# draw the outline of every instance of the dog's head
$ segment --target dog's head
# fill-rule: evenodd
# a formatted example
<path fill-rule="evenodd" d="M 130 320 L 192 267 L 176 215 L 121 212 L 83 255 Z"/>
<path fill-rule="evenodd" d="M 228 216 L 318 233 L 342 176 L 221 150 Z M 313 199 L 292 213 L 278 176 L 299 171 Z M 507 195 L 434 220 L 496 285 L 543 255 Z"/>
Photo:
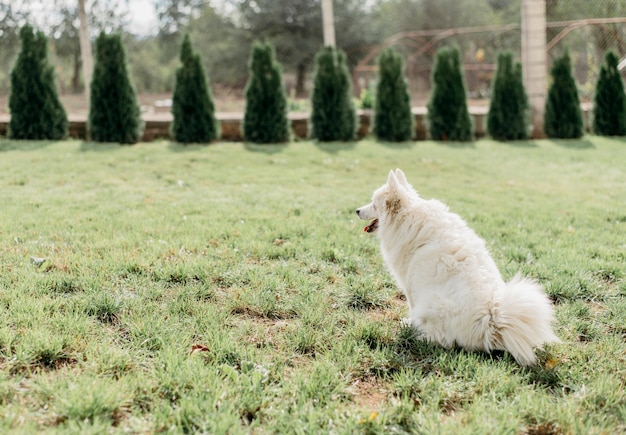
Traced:
<path fill-rule="evenodd" d="M 387 220 L 390 216 L 394 216 L 399 213 L 411 192 L 414 192 L 405 175 L 400 169 L 396 169 L 395 172 L 390 170 L 386 184 L 377 189 L 373 194 L 372 201 L 356 210 L 357 215 L 362 219 L 372 221 L 363 230 L 369 233 L 376 231 L 381 221 Z"/>

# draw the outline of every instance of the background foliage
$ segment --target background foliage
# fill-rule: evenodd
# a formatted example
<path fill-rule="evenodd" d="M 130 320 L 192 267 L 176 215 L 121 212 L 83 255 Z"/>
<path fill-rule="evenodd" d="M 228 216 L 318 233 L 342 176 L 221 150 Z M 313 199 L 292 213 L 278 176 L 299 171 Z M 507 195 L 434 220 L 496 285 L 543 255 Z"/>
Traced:
<path fill-rule="evenodd" d="M 352 97 L 352 88 L 345 55 L 342 50 L 329 47 L 325 47 L 319 51 L 316 57 L 316 62 L 311 99 L 310 132 L 311 137 L 321 141 L 348 141 L 354 139 L 357 127 L 356 122 L 356 112 Z"/>
<path fill-rule="evenodd" d="M 583 124 L 581 108 L 577 89 L 575 81 L 572 75 L 571 60 L 567 51 L 560 58 L 555 61 L 551 70 L 551 77 L 552 81 L 548 91 L 544 116 L 544 129 L 548 137 L 568 139 L 569 138 L 580 138 L 583 134 Z"/>
<path fill-rule="evenodd" d="M 494 78 L 493 87 L 487 119 L 487 130 L 489 135 L 496 140 L 523 140 L 528 137 L 529 127 L 529 104 L 523 82 L 522 69 L 520 62 L 513 64 L 513 55 L 509 52 L 499 54 L 496 73 Z"/>
<path fill-rule="evenodd" d="M 47 39 L 43 32 L 35 31 L 30 25 L 26 25 L 20 30 L 21 48 L 20 54 L 11 73 L 11 92 L 9 100 L 9 106 L 12 114 L 8 129 L 8 134 L 11 138 L 36 140 L 47 139 L 59 140 L 67 136 L 68 128 L 68 121 L 66 112 L 59 99 L 54 76 L 53 66 L 49 64 Z"/>
<path fill-rule="evenodd" d="M 626 96 L 624 92 L 624 85 L 618 69 L 618 58 L 612 51 L 606 52 L 605 61 L 601 68 L 598 80 L 594 99 L 593 122 L 593 130 L 596 134 L 608 136 L 622 136 L 626 135 Z"/>
<path fill-rule="evenodd" d="M 272 45 L 268 43 L 255 42 L 251 48 L 249 64 L 250 74 L 244 93 L 246 101 L 243 124 L 243 135 L 245 140 L 256 143 L 281 143 L 289 141 L 290 125 L 287 116 L 287 99 L 285 93 L 281 65 L 276 62 Z"/>
<path fill-rule="evenodd" d="M 178 62 L 178 52 L 184 33 L 189 33 L 209 75 L 216 95 L 240 96 L 247 79 L 246 61 L 253 39 L 265 38 L 275 45 L 277 59 L 283 67 L 288 97 L 305 97 L 310 90 L 315 54 L 322 45 L 320 0 L 264 0 L 255 2 L 244 0 L 205 1 L 191 0 L 153 0 L 157 18 L 153 27 L 139 32 L 132 21 L 132 3 L 125 0 L 88 0 L 93 39 L 102 31 L 121 33 L 128 52 L 129 67 L 139 92 L 172 93 Z M 451 34 L 440 40 L 428 36 L 408 37 L 409 32 L 485 25 L 520 24 L 520 0 L 334 0 L 334 7 L 338 46 L 344 50 L 351 70 L 376 45 L 391 37 L 395 38 L 394 45 L 404 58 L 413 100 L 426 101 L 435 51 L 443 45 L 457 44 L 463 54 L 463 63 L 471 66 L 465 72 L 469 95 L 473 98 L 489 97 L 497 52 L 508 50 L 521 58 L 519 29 L 500 32 L 489 31 L 460 35 Z M 0 93 L 8 94 L 9 72 L 17 54 L 18 29 L 27 19 L 48 36 L 60 94 L 80 91 L 84 85 L 81 78 L 79 45 L 76 29 L 76 1 L 72 0 L 0 0 L 0 72 Z M 626 38 L 626 23 L 581 26 L 568 33 L 549 53 L 549 59 L 558 57 L 565 46 L 569 47 L 575 79 L 580 85 L 581 99 L 591 99 L 606 49 L 612 49 L 622 57 L 626 54 L 623 43 Z M 548 21 L 557 22 L 585 18 L 626 16 L 626 3 L 620 0 L 578 0 L 558 1 L 548 0 Z M 359 85 L 366 89 L 374 74 L 367 72 L 358 75 Z M 557 35 L 563 28 L 549 27 L 549 38 Z M 374 57 L 368 67 L 374 67 Z"/>
<path fill-rule="evenodd" d="M 428 104 L 428 120 L 430 137 L 434 140 L 451 141 L 470 141 L 473 136 L 473 130 L 472 121 L 468 112 L 465 86 L 460 59 L 459 49 L 455 47 L 441 48 L 437 53 L 432 76 L 433 89 Z"/>
<path fill-rule="evenodd" d="M 401 56 L 390 47 L 381 54 L 378 61 L 379 69 L 379 78 L 376 90 L 373 129 L 375 135 L 378 139 L 388 141 L 409 141 L 413 136 L 414 119 L 411 106 L 411 99 L 404 71 L 404 64 Z"/>
<path fill-rule="evenodd" d="M 219 137 L 219 125 L 215 117 L 215 107 L 210 88 L 207 84 L 207 77 L 198 54 L 193 51 L 189 37 L 186 35 L 182 44 L 180 54 L 180 60 L 182 64 L 177 71 L 172 107 L 173 121 L 171 126 L 172 134 L 176 141 L 183 143 L 208 143 Z"/>
<path fill-rule="evenodd" d="M 95 141 L 102 142 L 118 142 L 124 144 L 131 144 L 137 142 L 143 130 L 143 122 L 140 115 L 140 110 L 135 90 L 128 72 L 126 61 L 126 56 L 121 36 L 117 34 L 106 35 L 103 31 L 95 41 L 95 60 L 93 76 L 91 87 L 91 97 L 89 115 L 87 127 L 90 138 Z"/>

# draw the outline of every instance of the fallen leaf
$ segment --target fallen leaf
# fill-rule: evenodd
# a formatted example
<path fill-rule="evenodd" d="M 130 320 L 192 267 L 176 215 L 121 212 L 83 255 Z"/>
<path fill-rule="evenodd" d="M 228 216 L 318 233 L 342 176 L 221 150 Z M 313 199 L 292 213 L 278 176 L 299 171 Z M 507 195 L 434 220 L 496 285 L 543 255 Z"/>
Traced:
<path fill-rule="evenodd" d="M 195 344 L 193 345 L 192 345 L 190 354 L 194 355 L 193 354 L 201 352 L 209 352 L 209 348 L 207 346 L 200 344 Z"/>
<path fill-rule="evenodd" d="M 558 358 L 551 358 L 547 360 L 544 366 L 546 369 L 551 370 L 557 366 L 559 362 L 560 362 Z"/>

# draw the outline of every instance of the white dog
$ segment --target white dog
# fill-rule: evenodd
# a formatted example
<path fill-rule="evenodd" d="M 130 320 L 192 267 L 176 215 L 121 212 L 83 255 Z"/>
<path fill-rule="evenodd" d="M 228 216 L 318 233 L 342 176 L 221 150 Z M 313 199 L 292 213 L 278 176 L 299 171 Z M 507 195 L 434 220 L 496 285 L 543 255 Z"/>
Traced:
<path fill-rule="evenodd" d="M 403 171 L 390 171 L 387 183 L 375 191 L 371 203 L 355 211 L 361 219 L 373 219 L 364 231 L 378 233 L 384 261 L 408 301 L 410 323 L 427 339 L 448 348 L 457 345 L 469 350 L 506 350 L 522 365 L 532 365 L 538 362 L 533 348 L 540 348 L 544 343 L 559 342 L 551 327 L 554 318 L 552 304 L 537 282 L 517 276 L 505 284 L 482 239 L 456 214 L 439 201 L 422 199 L 407 181 Z"/>

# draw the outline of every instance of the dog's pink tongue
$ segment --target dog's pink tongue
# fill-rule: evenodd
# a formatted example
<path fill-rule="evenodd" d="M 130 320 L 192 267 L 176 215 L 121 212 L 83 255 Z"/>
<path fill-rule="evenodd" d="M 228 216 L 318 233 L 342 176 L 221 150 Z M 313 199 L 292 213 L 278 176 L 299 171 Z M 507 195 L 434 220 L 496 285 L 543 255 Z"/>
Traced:
<path fill-rule="evenodd" d="M 378 224 L 378 219 L 374 219 L 366 226 L 365 226 L 363 231 L 369 233 L 376 231 Z"/>

